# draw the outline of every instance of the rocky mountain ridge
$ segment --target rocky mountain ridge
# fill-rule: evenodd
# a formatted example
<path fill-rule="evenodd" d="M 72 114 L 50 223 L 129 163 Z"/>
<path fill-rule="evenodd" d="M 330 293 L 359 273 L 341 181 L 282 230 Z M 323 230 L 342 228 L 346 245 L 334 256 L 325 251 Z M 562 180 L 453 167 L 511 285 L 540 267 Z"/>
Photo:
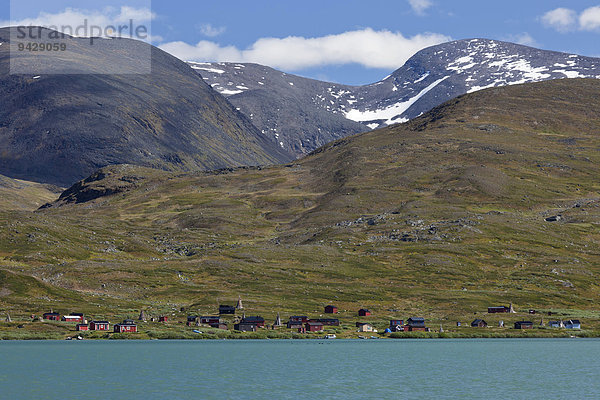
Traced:
<path fill-rule="evenodd" d="M 600 78 L 600 59 L 550 51 L 494 40 L 472 39 L 445 43 L 422 50 L 409 59 L 403 66 L 379 82 L 362 86 L 350 86 L 318 81 L 289 74 L 256 64 L 224 63 L 189 63 L 214 89 L 225 96 L 261 130 L 281 147 L 297 156 L 309 153 L 332 140 L 365 131 L 407 121 L 454 97 L 486 88 L 565 78 Z"/>

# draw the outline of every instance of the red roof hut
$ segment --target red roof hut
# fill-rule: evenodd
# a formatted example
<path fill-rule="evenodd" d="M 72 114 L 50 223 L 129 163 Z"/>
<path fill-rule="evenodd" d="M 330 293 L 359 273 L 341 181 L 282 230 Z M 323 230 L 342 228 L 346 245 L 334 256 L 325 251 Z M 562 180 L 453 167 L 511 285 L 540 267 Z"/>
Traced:
<path fill-rule="evenodd" d="M 119 333 L 133 333 L 137 332 L 137 326 L 134 321 L 130 319 L 126 319 L 122 323 L 114 325 L 114 332 Z"/>
<path fill-rule="evenodd" d="M 324 313 L 329 314 L 333 314 L 338 313 L 338 309 L 336 306 L 332 305 L 327 305 L 324 309 Z"/>
<path fill-rule="evenodd" d="M 319 322 L 308 322 L 305 324 L 305 328 L 307 332 L 318 332 L 323 331 L 323 324 Z"/>
<path fill-rule="evenodd" d="M 94 331 L 108 331 L 110 327 L 110 325 L 108 321 L 91 321 L 90 323 L 89 330 Z"/>

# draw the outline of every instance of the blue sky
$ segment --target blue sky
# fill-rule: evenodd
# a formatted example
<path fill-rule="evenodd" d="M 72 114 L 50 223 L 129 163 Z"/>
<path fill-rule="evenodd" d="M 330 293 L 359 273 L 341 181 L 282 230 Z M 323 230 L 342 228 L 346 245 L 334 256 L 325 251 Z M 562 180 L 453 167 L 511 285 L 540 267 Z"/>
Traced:
<path fill-rule="evenodd" d="M 506 0 L 499 2 L 471 0 L 341 0 L 292 2 L 259 0 L 199 1 L 180 0 L 160 1 L 156 0 L 151 3 L 153 43 L 182 58 L 203 61 L 252 61 L 274 66 L 280 69 L 300 75 L 350 84 L 362 84 L 377 81 L 399 67 L 408 57 L 421 48 L 447 40 L 479 37 L 518 42 L 536 47 L 591 56 L 600 56 L 600 1 L 534 0 Z M 64 0 L 46 1 L 14 0 L 12 21 L 38 17 L 41 12 L 59 14 L 69 7 L 85 14 L 101 11 L 108 5 L 115 7 L 124 6 L 140 9 L 151 2 L 144 0 L 115 0 L 100 2 Z M 0 22 L 10 19 L 10 1 L 0 0 Z"/>

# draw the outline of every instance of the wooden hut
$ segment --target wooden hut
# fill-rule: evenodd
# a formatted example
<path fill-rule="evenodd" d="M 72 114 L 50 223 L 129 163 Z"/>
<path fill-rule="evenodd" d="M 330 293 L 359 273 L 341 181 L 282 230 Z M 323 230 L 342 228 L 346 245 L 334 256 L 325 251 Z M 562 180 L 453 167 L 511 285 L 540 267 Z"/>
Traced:
<path fill-rule="evenodd" d="M 305 324 L 305 328 L 307 332 L 318 332 L 323 331 L 323 324 L 319 322 L 308 322 Z"/>
<path fill-rule="evenodd" d="M 357 331 L 360 332 L 373 332 L 374 330 L 373 326 L 369 323 L 367 323 L 357 322 L 356 325 L 358 329 Z"/>
<path fill-rule="evenodd" d="M 107 321 L 91 321 L 89 326 L 91 331 L 108 331 L 111 324 Z"/>
<path fill-rule="evenodd" d="M 533 329 L 534 325 L 533 322 L 529 321 L 517 321 L 519 322 L 515 322 L 514 327 L 516 329 Z"/>
<path fill-rule="evenodd" d="M 321 323 L 325 326 L 338 326 L 341 324 L 340 323 L 339 319 L 329 318 L 319 318 L 317 319 L 310 319 L 306 322 L 317 322 Z"/>
<path fill-rule="evenodd" d="M 257 330 L 257 325 L 253 323 L 246 322 L 242 322 L 235 324 L 234 327 L 235 330 L 243 332 L 256 332 Z"/>
<path fill-rule="evenodd" d="M 428 329 L 425 325 L 425 321 L 424 318 L 418 317 L 413 317 L 408 319 L 406 325 L 402 328 L 404 328 L 404 331 L 428 331 Z"/>
<path fill-rule="evenodd" d="M 43 319 L 45 320 L 60 321 L 61 317 L 59 313 L 55 312 L 50 312 L 48 313 L 44 313 L 43 315 Z"/>
<path fill-rule="evenodd" d="M 488 313 L 492 314 L 493 313 L 508 313 L 509 311 L 509 307 L 503 306 L 491 306 L 493 307 L 488 307 Z"/>
<path fill-rule="evenodd" d="M 83 315 L 64 315 L 66 316 L 62 316 L 61 320 L 67 322 L 75 322 L 82 323 L 84 322 Z"/>
<path fill-rule="evenodd" d="M 131 319 L 127 319 L 122 322 L 122 323 L 114 325 L 114 332 L 117 333 L 136 333 L 137 331 L 137 327 L 136 323 L 132 320 Z"/>
<path fill-rule="evenodd" d="M 236 307 L 227 305 L 219 305 L 219 314 L 227 314 L 234 315 L 235 313 Z"/>
<path fill-rule="evenodd" d="M 247 317 L 244 317 L 241 322 L 242 323 L 247 323 L 254 324 L 258 327 L 264 327 L 265 323 L 265 321 L 263 317 L 257 316 L 251 316 Z"/>
<path fill-rule="evenodd" d="M 576 320 L 571 320 L 564 322 L 564 327 L 567 329 L 581 329 L 581 326 L 580 321 L 575 319 Z"/>
<path fill-rule="evenodd" d="M 471 327 L 484 328 L 488 326 L 488 325 L 485 320 L 480 319 L 476 319 L 471 323 Z"/>
<path fill-rule="evenodd" d="M 296 329 L 303 328 L 303 324 L 305 324 L 301 321 L 293 320 L 289 320 L 287 323 L 287 328 L 290 329 Z"/>
<path fill-rule="evenodd" d="M 200 319 L 200 323 L 203 324 L 211 325 L 212 324 L 218 324 L 221 322 L 221 318 L 218 316 L 201 316 Z"/>
<path fill-rule="evenodd" d="M 338 313 L 338 309 L 336 306 L 332 305 L 326 305 L 324 309 L 324 313 L 329 314 L 334 314 Z"/>
<path fill-rule="evenodd" d="M 308 322 L 309 319 L 308 316 L 290 316 L 289 319 L 289 321 L 300 322 L 304 323 Z"/>

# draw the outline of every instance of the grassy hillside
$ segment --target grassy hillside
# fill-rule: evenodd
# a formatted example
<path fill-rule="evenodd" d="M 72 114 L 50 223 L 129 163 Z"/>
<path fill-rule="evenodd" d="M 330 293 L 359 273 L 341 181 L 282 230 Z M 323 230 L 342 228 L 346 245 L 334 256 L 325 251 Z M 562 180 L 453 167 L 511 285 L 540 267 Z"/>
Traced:
<path fill-rule="evenodd" d="M 0 174 L 0 210 L 16 210 L 33 211 L 45 204 L 57 200 L 63 189 L 52 185 L 48 185 L 9 178 Z"/>
<path fill-rule="evenodd" d="M 484 314 L 487 306 L 514 303 L 517 310 L 535 309 L 560 313 L 558 318 L 579 317 L 594 328 L 600 319 L 597 305 L 600 298 L 599 214 L 600 80 L 563 80 L 488 90 L 460 97 L 411 122 L 337 141 L 291 165 L 265 168 L 247 168 L 181 175 L 129 166 L 111 167 L 66 192 L 54 206 L 37 212 L 9 211 L 0 213 L 0 309 L 23 315 L 52 308 L 65 312 L 80 310 L 92 315 L 133 315 L 143 308 L 150 314 L 168 313 L 181 318 L 188 312 L 214 313 L 217 303 L 233 303 L 241 294 L 249 315 L 258 314 L 273 320 L 276 313 L 320 315 L 324 304 L 335 303 L 340 307 L 342 320 L 352 322 L 359 307 L 370 307 L 375 321 L 418 314 L 431 320 L 433 327 L 483 316 L 492 324 L 498 319 Z M 526 317 L 521 314 L 503 318 L 508 322 Z M 561 215 L 555 223 L 546 218 Z"/>

